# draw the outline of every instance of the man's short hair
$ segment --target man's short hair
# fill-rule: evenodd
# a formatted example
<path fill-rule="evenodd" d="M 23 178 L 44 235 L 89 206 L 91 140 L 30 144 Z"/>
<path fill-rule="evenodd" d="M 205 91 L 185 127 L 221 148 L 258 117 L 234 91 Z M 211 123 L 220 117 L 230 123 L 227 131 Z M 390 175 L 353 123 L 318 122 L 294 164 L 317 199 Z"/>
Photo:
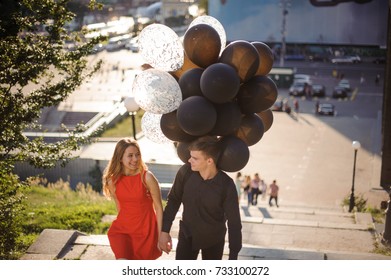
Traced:
<path fill-rule="evenodd" d="M 206 156 L 212 158 L 216 165 L 220 155 L 220 147 L 219 142 L 217 137 L 209 136 L 203 136 L 193 141 L 188 147 L 189 151 L 199 151 L 203 152 Z"/>

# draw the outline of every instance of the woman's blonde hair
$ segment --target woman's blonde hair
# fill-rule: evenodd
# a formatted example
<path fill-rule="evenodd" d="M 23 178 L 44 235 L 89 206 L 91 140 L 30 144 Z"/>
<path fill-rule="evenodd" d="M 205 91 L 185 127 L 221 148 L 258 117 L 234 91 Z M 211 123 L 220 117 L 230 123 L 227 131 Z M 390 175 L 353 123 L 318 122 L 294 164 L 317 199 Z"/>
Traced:
<path fill-rule="evenodd" d="M 109 183 L 115 185 L 118 180 L 123 174 L 123 167 L 121 161 L 126 149 L 130 146 L 135 146 L 140 154 L 139 167 L 138 167 L 141 174 L 148 170 L 147 165 L 143 162 L 140 148 L 136 140 L 129 138 L 123 138 L 117 142 L 113 155 L 103 173 L 102 179 L 103 187 L 103 192 L 106 197 L 110 197 Z"/>

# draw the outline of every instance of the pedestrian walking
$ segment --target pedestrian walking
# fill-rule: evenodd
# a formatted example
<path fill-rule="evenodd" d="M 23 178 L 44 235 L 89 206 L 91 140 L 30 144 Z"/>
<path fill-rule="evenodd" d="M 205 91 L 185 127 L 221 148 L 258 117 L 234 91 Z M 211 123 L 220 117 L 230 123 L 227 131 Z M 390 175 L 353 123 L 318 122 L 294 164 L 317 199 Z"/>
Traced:
<path fill-rule="evenodd" d="M 252 206 L 252 195 L 250 185 L 251 187 L 251 176 L 247 175 L 245 176 L 244 185 L 244 192 L 247 198 L 248 204 L 248 208 L 251 204 Z"/>
<path fill-rule="evenodd" d="M 250 187 L 251 193 L 251 204 L 255 206 L 258 202 L 259 189 L 260 185 L 260 181 L 261 181 L 258 173 L 256 173 L 255 172 L 254 177 L 251 181 Z"/>
<path fill-rule="evenodd" d="M 296 113 L 299 113 L 299 103 L 297 99 L 295 97 L 294 102 L 294 109 Z"/>
<path fill-rule="evenodd" d="M 276 180 L 273 180 L 272 184 L 270 184 L 270 192 L 269 205 L 272 206 L 273 206 L 272 201 L 274 198 L 276 206 L 279 207 L 278 203 L 278 199 L 279 187 L 276 183 Z"/>
<path fill-rule="evenodd" d="M 243 184 L 243 180 L 241 172 L 237 172 L 236 178 L 235 179 L 235 183 L 238 196 L 238 201 L 240 201 L 242 190 Z"/>
<path fill-rule="evenodd" d="M 375 78 L 375 84 L 378 85 L 379 85 L 380 79 L 380 74 L 377 74 Z"/>

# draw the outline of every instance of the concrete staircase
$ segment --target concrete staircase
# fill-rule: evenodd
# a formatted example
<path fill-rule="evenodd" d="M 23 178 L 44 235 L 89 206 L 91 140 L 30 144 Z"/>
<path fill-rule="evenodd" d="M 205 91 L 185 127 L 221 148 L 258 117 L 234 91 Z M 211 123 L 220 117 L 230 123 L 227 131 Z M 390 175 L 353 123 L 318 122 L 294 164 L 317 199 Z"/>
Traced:
<path fill-rule="evenodd" d="M 320 260 L 391 259 L 391 257 L 373 253 L 376 234 L 371 215 L 363 213 L 349 213 L 342 208 L 325 208 L 280 204 L 279 208 L 269 206 L 266 200 L 260 200 L 257 206 L 248 207 L 246 201 L 240 200 L 242 223 L 243 246 L 238 259 L 256 259 L 279 260 L 289 259 L 304 260 Z M 26 255 L 21 259 L 71 259 L 94 260 L 113 260 L 114 256 L 112 252 L 106 235 L 88 235 L 78 232 L 46 229 L 29 249 Z M 171 234 L 175 249 L 181 211 L 179 211 L 172 227 Z M 172 260 L 176 257 L 173 251 L 170 255 L 162 254 L 161 260 Z M 103 221 L 110 223 L 116 216 L 107 215 L 103 217 Z M 223 259 L 227 259 L 229 250 L 227 241 Z"/>

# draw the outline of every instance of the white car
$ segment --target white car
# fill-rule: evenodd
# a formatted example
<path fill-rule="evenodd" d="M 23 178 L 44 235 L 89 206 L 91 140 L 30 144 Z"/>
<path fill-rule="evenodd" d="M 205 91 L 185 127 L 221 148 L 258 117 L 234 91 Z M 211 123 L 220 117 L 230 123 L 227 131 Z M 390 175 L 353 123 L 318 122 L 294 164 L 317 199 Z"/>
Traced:
<path fill-rule="evenodd" d="M 343 88 L 345 89 L 349 92 L 351 91 L 351 87 L 350 82 L 346 79 L 342 79 L 338 84 L 338 86 Z"/>
<path fill-rule="evenodd" d="M 335 57 L 331 59 L 331 62 L 334 64 L 350 64 L 360 62 L 358 61 L 359 57 L 357 56 L 343 56 L 339 57 Z M 361 59 L 360 60 L 361 62 Z"/>
<path fill-rule="evenodd" d="M 312 85 L 311 75 L 310 77 L 310 75 L 302 74 L 294 74 L 294 79 L 293 83 L 296 83 L 297 82 L 305 84 L 306 82 L 308 85 Z"/>
<path fill-rule="evenodd" d="M 130 40 L 126 45 L 125 48 L 133 52 L 137 52 L 139 51 L 139 47 L 138 36 L 135 37 L 131 39 Z"/>

